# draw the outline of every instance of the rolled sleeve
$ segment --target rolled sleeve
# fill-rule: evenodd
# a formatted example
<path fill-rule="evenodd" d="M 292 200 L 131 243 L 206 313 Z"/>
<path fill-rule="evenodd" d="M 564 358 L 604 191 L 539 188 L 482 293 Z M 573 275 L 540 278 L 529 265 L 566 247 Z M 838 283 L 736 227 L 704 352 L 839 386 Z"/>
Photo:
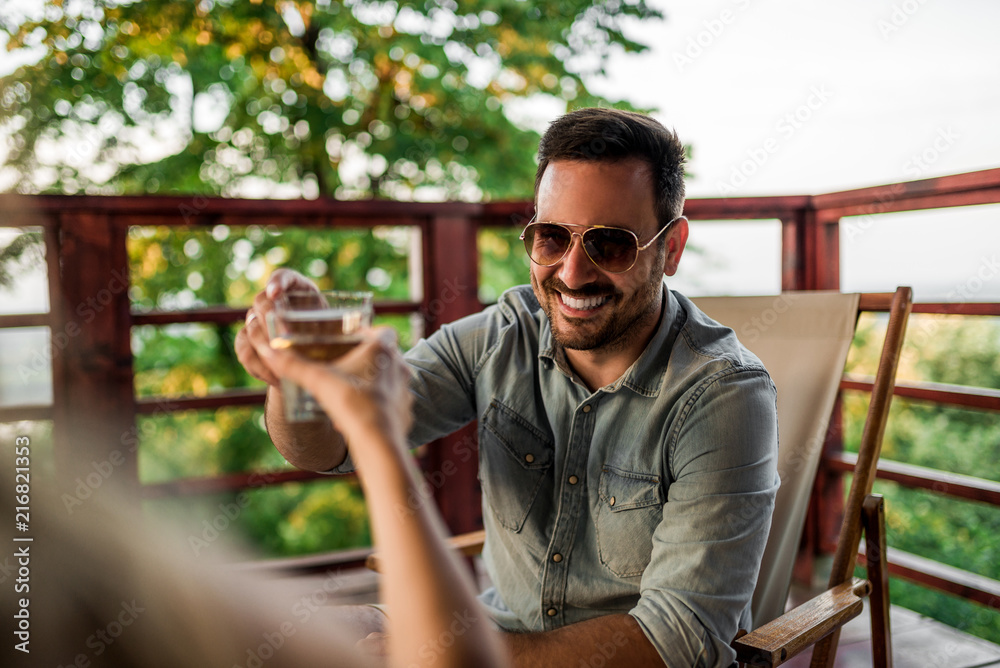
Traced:
<path fill-rule="evenodd" d="M 639 603 L 630 611 L 668 666 L 729 666 L 736 656 L 729 644 L 742 624 L 749 625 L 749 607 L 768 534 L 778 482 L 776 469 L 777 431 L 774 385 L 762 368 L 734 368 L 719 372 L 691 392 L 669 434 L 665 452 L 672 478 L 660 523 L 654 532 L 651 559 L 641 578 Z"/>

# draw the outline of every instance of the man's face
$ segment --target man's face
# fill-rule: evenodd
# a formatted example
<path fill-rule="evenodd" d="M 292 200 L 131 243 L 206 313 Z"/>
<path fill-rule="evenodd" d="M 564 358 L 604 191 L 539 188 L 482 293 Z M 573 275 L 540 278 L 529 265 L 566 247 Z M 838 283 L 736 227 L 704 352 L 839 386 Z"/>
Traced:
<path fill-rule="evenodd" d="M 668 252 L 657 242 L 639 254 L 635 265 L 625 273 L 613 274 L 602 271 L 587 256 L 577 236 L 563 260 L 553 266 L 545 267 L 531 263 L 531 282 L 535 295 L 549 319 L 555 340 L 567 349 L 615 352 L 626 347 L 638 337 L 648 336 L 659 317 L 661 301 L 661 280 L 665 270 L 673 274 L 684 242 L 672 229 L 665 232 Z M 537 221 L 567 223 L 572 231 L 582 233 L 587 226 L 600 225 L 629 229 L 637 235 L 640 245 L 651 239 L 659 229 L 655 213 L 651 169 L 639 159 L 616 162 L 554 161 L 547 166 L 539 186 L 536 205 Z"/>

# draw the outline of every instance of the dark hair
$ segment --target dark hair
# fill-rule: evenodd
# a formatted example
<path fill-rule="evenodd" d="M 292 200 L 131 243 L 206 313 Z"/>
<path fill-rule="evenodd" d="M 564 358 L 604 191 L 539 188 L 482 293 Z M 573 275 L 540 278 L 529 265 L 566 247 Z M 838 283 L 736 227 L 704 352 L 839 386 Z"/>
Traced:
<path fill-rule="evenodd" d="M 647 115 L 610 108 L 583 108 L 564 115 L 552 122 L 541 139 L 539 146 L 539 163 L 535 180 L 535 200 L 543 174 L 550 161 L 569 160 L 615 162 L 634 158 L 642 160 L 650 166 L 653 177 L 655 212 L 661 228 L 682 214 L 685 196 L 684 173 L 685 150 L 675 133 Z"/>

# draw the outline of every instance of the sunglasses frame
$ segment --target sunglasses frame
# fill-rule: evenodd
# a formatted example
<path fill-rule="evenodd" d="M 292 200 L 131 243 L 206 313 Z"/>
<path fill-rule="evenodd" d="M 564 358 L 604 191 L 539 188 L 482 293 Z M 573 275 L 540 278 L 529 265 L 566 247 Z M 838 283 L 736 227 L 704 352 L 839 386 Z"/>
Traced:
<path fill-rule="evenodd" d="M 595 225 L 587 227 L 581 232 L 575 232 L 569 227 L 584 227 L 581 225 L 577 225 L 552 221 L 536 221 L 534 215 L 522 231 L 520 238 L 523 242 L 529 228 L 534 225 L 553 225 L 564 229 L 571 235 L 569 244 L 565 251 L 559 259 L 549 264 L 544 264 L 535 260 L 525 245 L 525 249 L 531 262 L 540 266 L 551 267 L 556 265 L 563 261 L 572 248 L 575 237 L 580 237 L 581 246 L 585 254 L 596 267 L 602 271 L 611 274 L 621 274 L 630 271 L 638 261 L 639 253 L 647 249 L 667 230 L 676 222 L 686 216 L 679 216 L 669 222 L 662 228 L 645 244 L 640 244 L 638 236 L 632 230 L 615 226 Z M 612 271 L 604 268 L 591 256 L 583 242 L 584 235 L 591 230 L 615 230 L 628 233 L 634 239 L 636 250 L 635 256 L 628 268 L 618 271 Z"/>

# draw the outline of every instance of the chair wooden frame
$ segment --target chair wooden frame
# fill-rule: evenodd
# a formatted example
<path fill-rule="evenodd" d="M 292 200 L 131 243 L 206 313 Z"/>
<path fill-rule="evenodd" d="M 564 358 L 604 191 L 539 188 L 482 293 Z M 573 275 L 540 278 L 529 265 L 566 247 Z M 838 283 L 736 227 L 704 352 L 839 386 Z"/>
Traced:
<path fill-rule="evenodd" d="M 892 397 L 907 322 L 912 306 L 912 289 L 900 286 L 894 293 L 865 293 L 860 296 L 858 311 L 888 311 L 889 318 L 855 468 L 827 590 L 775 619 L 748 633 L 741 630 L 732 643 L 740 666 L 767 667 L 780 665 L 810 647 L 814 647 L 811 668 L 831 668 L 835 661 L 840 632 L 844 624 L 862 613 L 864 597 L 870 597 L 873 657 L 874 668 L 892 668 L 889 614 L 888 576 L 886 559 L 884 499 L 871 493 Z M 451 538 L 452 545 L 467 557 L 482 550 L 484 531 L 478 531 Z M 852 577 L 862 533 L 866 536 L 865 558 L 867 579 Z M 367 558 L 367 567 L 378 572 L 380 563 L 376 553 Z"/>
<path fill-rule="evenodd" d="M 747 634 L 739 635 L 732 643 L 740 663 L 746 666 L 777 666 L 809 647 L 814 646 L 811 668 L 830 668 L 834 665 L 841 627 L 848 621 L 858 616 L 863 610 L 863 598 L 870 595 L 873 659 L 874 668 L 891 668 L 892 664 L 889 612 L 888 577 L 886 561 L 884 503 L 881 497 L 871 493 L 894 388 L 897 368 L 912 302 L 912 289 L 901 286 L 892 294 L 862 294 L 858 311 L 888 311 L 889 319 L 852 481 L 844 511 L 844 515 L 827 591 Z M 852 577 L 863 530 L 866 537 L 866 557 L 867 579 Z"/>

